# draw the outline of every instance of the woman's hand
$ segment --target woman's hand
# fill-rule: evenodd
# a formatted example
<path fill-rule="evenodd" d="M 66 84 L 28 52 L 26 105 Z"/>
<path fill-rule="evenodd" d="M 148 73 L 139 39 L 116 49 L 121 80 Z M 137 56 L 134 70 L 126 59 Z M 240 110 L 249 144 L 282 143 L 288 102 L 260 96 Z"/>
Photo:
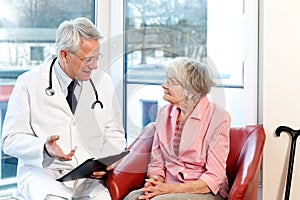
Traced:
<path fill-rule="evenodd" d="M 144 194 L 145 195 L 140 196 L 139 199 L 144 199 L 148 200 L 158 195 L 172 193 L 174 193 L 176 185 L 168 184 L 162 182 L 163 178 L 162 177 L 154 176 L 155 177 L 151 178 L 145 180 L 146 182 L 144 186 L 141 190 Z"/>

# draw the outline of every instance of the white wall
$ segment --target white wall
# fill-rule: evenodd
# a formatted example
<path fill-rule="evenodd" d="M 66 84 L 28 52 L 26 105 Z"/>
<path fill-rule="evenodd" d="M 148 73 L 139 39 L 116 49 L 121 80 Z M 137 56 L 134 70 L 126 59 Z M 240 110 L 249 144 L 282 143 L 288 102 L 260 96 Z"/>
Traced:
<path fill-rule="evenodd" d="M 261 25 L 262 31 L 262 48 L 261 49 L 263 73 L 263 122 L 267 137 L 263 159 L 263 200 L 280 200 L 284 198 L 285 187 L 291 139 L 287 133 L 282 133 L 280 137 L 274 137 L 273 133 L 278 126 L 285 125 L 290 127 L 296 130 L 300 129 L 300 34 L 300 28 L 299 24 L 300 16 L 300 0 L 265 0 L 261 2 L 262 16 Z M 292 182 L 290 199 L 300 199 L 300 192 L 299 188 L 300 182 L 300 147 L 298 139 L 295 157 L 294 170 Z"/>

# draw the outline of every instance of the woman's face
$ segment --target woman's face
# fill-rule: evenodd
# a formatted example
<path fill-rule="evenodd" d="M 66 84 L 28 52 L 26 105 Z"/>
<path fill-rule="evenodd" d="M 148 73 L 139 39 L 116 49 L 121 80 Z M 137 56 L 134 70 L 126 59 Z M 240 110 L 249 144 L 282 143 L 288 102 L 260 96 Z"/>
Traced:
<path fill-rule="evenodd" d="M 182 102 L 185 98 L 183 94 L 184 93 L 184 89 L 181 83 L 179 82 L 174 78 L 169 78 L 163 83 L 162 87 L 164 90 L 164 92 L 163 99 L 173 104 L 178 106 L 180 102 Z"/>

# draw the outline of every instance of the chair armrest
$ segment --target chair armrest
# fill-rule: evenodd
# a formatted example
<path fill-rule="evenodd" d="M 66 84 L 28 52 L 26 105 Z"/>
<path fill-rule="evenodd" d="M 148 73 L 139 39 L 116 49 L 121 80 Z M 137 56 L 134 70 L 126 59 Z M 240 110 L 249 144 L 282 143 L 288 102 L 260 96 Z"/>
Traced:
<path fill-rule="evenodd" d="M 131 159 L 131 161 L 137 165 L 140 169 L 144 168 L 145 169 L 140 172 L 127 171 L 122 168 L 123 167 L 115 169 L 108 174 L 106 181 L 108 189 L 111 195 L 112 200 L 120 200 L 124 198 L 127 194 L 133 190 L 141 188 L 143 184 L 146 175 L 145 171 L 147 169 L 142 160 L 143 158 L 141 159 Z M 127 165 L 128 157 L 125 162 L 119 164 L 123 164 Z M 131 166 L 134 168 L 135 166 Z"/>
<path fill-rule="evenodd" d="M 122 200 L 127 194 L 133 190 L 138 189 L 142 187 L 146 176 L 147 168 L 150 158 L 150 154 L 152 146 L 153 140 L 153 136 L 155 131 L 155 127 L 154 123 L 150 123 L 144 128 L 142 132 L 138 137 L 128 148 L 131 152 L 117 163 L 115 169 L 111 170 L 108 174 L 106 181 L 107 187 L 113 200 Z"/>

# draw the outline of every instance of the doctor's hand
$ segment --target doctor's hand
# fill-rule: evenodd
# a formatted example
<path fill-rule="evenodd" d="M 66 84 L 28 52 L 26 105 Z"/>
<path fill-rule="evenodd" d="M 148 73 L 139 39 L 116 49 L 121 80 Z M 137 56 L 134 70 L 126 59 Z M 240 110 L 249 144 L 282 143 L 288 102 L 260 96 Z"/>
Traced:
<path fill-rule="evenodd" d="M 99 179 L 103 179 L 107 173 L 109 171 L 113 169 L 113 167 L 112 166 L 108 166 L 106 169 L 106 171 L 94 171 L 92 175 L 91 176 L 92 178 Z"/>
<path fill-rule="evenodd" d="M 62 161 L 67 161 L 72 160 L 72 156 L 74 155 L 75 151 L 75 149 L 73 149 L 67 154 L 64 153 L 60 147 L 56 142 L 59 138 L 59 136 L 57 135 L 51 135 L 53 136 L 49 136 L 47 139 L 44 147 L 46 152 L 52 157 L 55 159 Z"/>

